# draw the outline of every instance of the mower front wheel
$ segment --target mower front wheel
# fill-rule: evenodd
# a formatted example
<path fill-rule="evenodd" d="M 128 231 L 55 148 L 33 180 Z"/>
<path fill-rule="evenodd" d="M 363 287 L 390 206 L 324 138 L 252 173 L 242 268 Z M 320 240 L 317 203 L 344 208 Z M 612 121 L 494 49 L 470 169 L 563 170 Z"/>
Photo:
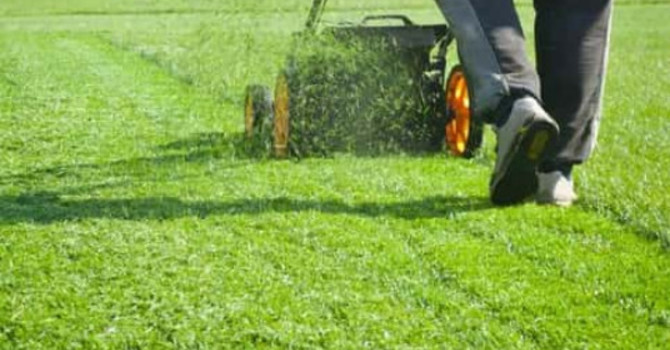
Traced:
<path fill-rule="evenodd" d="M 474 157 L 481 146 L 483 140 L 484 126 L 483 122 L 475 120 L 472 116 L 470 93 L 464 70 L 460 64 L 451 69 L 446 86 L 446 95 L 448 120 L 445 132 L 446 144 L 451 154 L 458 157 L 469 158 Z"/>

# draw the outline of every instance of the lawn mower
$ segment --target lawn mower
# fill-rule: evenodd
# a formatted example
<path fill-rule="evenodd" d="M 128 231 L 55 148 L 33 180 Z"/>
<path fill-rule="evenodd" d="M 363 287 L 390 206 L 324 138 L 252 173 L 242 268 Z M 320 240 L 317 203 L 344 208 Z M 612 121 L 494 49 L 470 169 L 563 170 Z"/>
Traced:
<path fill-rule="evenodd" d="M 265 144 L 274 156 L 280 158 L 304 154 L 305 145 L 316 140 L 330 140 L 320 150 L 330 147 L 345 149 L 371 145 L 375 140 L 387 139 L 387 146 L 393 137 L 404 148 L 423 151 L 447 151 L 457 157 L 472 157 L 482 144 L 483 122 L 471 119 L 470 94 L 463 68 L 457 63 L 447 75 L 447 50 L 455 40 L 447 24 L 419 25 L 403 14 L 365 16 L 361 21 L 325 25 L 322 20 L 327 0 L 313 0 L 305 30 L 294 34 L 301 46 L 327 37 L 332 39 L 333 46 L 341 45 L 345 50 L 354 46 L 354 41 L 379 56 L 389 56 L 385 61 L 374 61 L 364 69 L 393 77 L 407 73 L 410 79 L 391 79 L 383 83 L 361 77 L 360 72 L 333 69 L 343 58 L 332 54 L 331 59 L 315 56 L 306 64 L 291 54 L 287 60 L 286 66 L 278 75 L 273 94 L 268 86 L 248 85 L 244 105 L 245 135 L 247 139 Z M 411 98 L 411 106 L 384 98 L 390 91 Z M 340 141 L 361 132 L 364 121 L 374 130 L 346 144 Z M 338 134 L 329 131 L 342 124 L 350 127 Z M 398 114 L 413 115 L 401 120 Z M 360 62 L 348 66 L 357 68 L 362 66 Z M 336 96 L 341 92 L 344 98 Z"/>

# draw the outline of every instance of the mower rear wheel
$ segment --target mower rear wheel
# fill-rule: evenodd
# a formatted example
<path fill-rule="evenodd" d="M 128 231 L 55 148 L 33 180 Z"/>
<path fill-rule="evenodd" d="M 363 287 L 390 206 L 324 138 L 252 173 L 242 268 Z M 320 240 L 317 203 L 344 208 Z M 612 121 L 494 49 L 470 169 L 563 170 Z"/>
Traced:
<path fill-rule="evenodd" d="M 291 94 L 289 76 L 286 72 L 281 72 L 277 78 L 275 89 L 274 118 L 273 127 L 273 152 L 275 157 L 280 158 L 285 158 L 289 156 L 290 119 L 291 99 Z"/>
<path fill-rule="evenodd" d="M 465 74 L 461 65 L 456 65 L 451 71 L 448 78 L 446 86 L 446 98 L 448 110 L 448 122 L 446 126 L 445 135 L 447 146 L 451 154 L 458 157 L 471 158 L 481 146 L 483 138 L 483 123 L 473 119 L 471 109 L 470 93 Z"/>
<path fill-rule="evenodd" d="M 249 85 L 246 90 L 244 110 L 245 137 L 248 139 L 252 139 L 263 134 L 264 125 L 273 119 L 273 104 L 271 91 L 269 87 L 262 85 Z"/>

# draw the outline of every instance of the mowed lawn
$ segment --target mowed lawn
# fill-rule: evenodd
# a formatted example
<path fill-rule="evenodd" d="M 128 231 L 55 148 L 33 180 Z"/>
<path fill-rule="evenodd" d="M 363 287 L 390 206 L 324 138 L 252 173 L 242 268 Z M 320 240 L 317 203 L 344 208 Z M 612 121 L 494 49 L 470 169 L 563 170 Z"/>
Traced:
<path fill-rule="evenodd" d="M 458 348 L 539 348 L 667 349 L 670 345 L 670 11 L 670 5 L 621 4 L 616 11 L 601 143 L 591 162 L 575 174 L 581 201 L 571 209 L 544 208 L 531 203 L 506 209 L 490 206 L 486 188 L 494 159 L 490 134 L 482 156 L 472 160 L 454 159 L 441 154 L 417 156 L 394 154 L 381 157 L 356 157 L 351 155 L 283 161 L 250 156 L 241 145 L 243 92 L 248 82 L 271 84 L 290 50 L 291 33 L 302 27 L 309 1 L 183 1 L 123 1 L 81 0 L 64 2 L 7 0 L 0 4 L 0 345 L 0 349 L 324 348 L 335 349 Z M 355 1 L 335 0 L 330 19 L 358 19 L 365 12 L 406 12 L 422 23 L 442 20 L 429 1 L 366 1 L 363 9 Z M 524 4 L 520 10 L 532 39 L 532 8 Z"/>

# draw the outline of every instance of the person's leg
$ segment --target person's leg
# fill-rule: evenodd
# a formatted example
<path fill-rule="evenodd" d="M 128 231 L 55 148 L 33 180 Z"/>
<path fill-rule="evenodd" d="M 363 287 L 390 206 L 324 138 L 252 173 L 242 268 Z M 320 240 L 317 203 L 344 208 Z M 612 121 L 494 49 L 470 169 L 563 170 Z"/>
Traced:
<path fill-rule="evenodd" d="M 512 0 L 436 0 L 457 40 L 460 56 L 472 94 L 473 116 L 495 124 L 498 142 L 496 163 L 490 183 L 491 200 L 496 204 L 506 205 L 521 202 L 536 192 L 538 185 L 536 170 L 538 163 L 545 158 L 546 152 L 557 138 L 558 126 L 541 107 L 539 81 L 536 71 L 527 57 L 523 32 Z"/>
<path fill-rule="evenodd" d="M 565 179 L 555 176 L 546 176 L 547 182 L 551 179 L 568 180 L 571 187 L 571 173 L 573 165 L 586 161 L 595 146 L 602 109 L 602 99 L 607 61 L 612 5 L 610 0 L 535 0 L 536 16 L 536 48 L 542 98 L 546 109 L 559 124 L 561 131 L 559 139 L 548 160 L 542 163 L 539 169 L 541 173 L 560 172 Z M 551 202 L 552 196 L 547 193 L 539 193 L 538 201 Z M 547 184 L 545 192 L 551 190 L 553 184 Z"/>
<path fill-rule="evenodd" d="M 492 123 L 498 123 L 496 111 L 504 100 L 511 96 L 530 95 L 540 99 L 540 90 L 539 79 L 535 69 L 528 58 L 523 31 L 514 5 L 513 0 L 436 0 L 457 40 L 460 57 L 465 70 L 469 86 L 473 93 L 472 107 L 474 116 Z"/>

